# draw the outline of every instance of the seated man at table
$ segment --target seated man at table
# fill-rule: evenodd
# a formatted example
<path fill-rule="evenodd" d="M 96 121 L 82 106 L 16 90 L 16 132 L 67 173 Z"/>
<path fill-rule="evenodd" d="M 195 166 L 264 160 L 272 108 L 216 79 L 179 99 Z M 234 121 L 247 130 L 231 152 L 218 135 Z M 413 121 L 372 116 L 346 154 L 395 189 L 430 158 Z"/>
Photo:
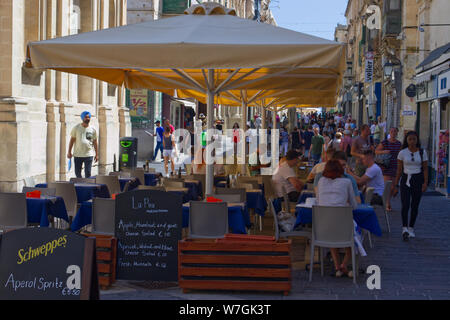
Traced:
<path fill-rule="evenodd" d="M 353 189 L 355 196 L 356 201 L 359 205 L 361 203 L 361 199 L 356 180 L 351 176 L 352 175 L 347 174 L 347 157 L 344 151 L 338 151 L 336 152 L 335 152 L 332 159 L 334 160 L 338 160 L 344 169 L 344 172 L 343 177 L 348 179 L 351 181 Z M 318 173 L 320 174 L 317 174 L 314 180 L 314 188 L 316 193 L 317 193 L 317 189 L 318 183 L 321 177 L 322 177 L 322 173 Z"/>
<path fill-rule="evenodd" d="M 316 175 L 323 172 L 324 168 L 325 168 L 326 162 L 323 162 L 316 164 L 312 169 L 307 178 L 307 182 L 310 183 L 314 182 Z M 331 159 L 336 151 L 335 149 L 330 147 L 330 148 L 327 149 L 326 154 L 326 159 Z"/>
<path fill-rule="evenodd" d="M 352 185 L 349 179 L 343 177 L 344 173 L 344 169 L 338 160 L 331 159 L 333 160 L 328 161 L 323 172 L 318 184 L 318 190 L 316 194 L 316 204 L 319 206 L 331 206 L 335 207 L 350 206 L 356 209 L 357 205 Z M 345 274 L 349 277 L 353 276 L 352 271 L 348 271 L 347 265 L 351 258 L 351 248 L 345 248 L 345 255 L 342 264 L 339 263 L 339 248 L 330 248 L 334 263 L 336 272 L 336 277 L 340 277 Z"/>
<path fill-rule="evenodd" d="M 374 153 L 372 150 L 368 150 L 363 153 L 363 157 L 362 161 L 363 165 L 367 167 L 366 171 L 362 177 L 357 176 L 355 173 L 350 170 L 347 172 L 356 179 L 357 185 L 361 187 L 365 186 L 374 188 L 374 192 L 372 200 L 370 204 L 373 205 L 383 205 L 382 197 L 384 190 L 384 179 L 383 174 L 381 169 L 374 161 Z"/>
<path fill-rule="evenodd" d="M 290 201 L 295 202 L 297 201 L 304 186 L 303 182 L 297 178 L 294 169 L 294 167 L 298 166 L 299 162 L 300 153 L 293 150 L 289 150 L 286 156 L 286 159 L 275 171 L 272 178 L 274 185 L 277 197 L 283 197 L 283 187 L 287 194 Z"/>

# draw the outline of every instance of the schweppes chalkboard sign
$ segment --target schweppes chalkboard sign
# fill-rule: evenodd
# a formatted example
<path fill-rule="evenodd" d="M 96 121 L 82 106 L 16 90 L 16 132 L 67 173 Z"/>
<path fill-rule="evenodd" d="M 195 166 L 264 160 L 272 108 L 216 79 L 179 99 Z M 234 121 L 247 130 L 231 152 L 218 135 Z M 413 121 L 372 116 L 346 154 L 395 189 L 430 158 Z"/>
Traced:
<path fill-rule="evenodd" d="M 98 279 L 95 252 L 95 239 L 89 238 L 67 231 L 50 228 L 25 228 L 4 233 L 0 238 L 0 299 L 5 300 L 13 299 L 28 300 L 83 300 L 99 298 Z"/>

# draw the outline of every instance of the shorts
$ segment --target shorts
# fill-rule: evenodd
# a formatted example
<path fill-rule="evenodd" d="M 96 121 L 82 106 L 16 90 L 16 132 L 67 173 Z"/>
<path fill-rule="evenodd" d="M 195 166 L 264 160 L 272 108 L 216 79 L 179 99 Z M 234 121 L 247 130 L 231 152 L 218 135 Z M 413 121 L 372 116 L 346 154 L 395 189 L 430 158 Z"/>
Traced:
<path fill-rule="evenodd" d="M 163 152 L 163 157 L 167 157 L 172 158 L 173 150 L 171 149 L 164 149 Z"/>

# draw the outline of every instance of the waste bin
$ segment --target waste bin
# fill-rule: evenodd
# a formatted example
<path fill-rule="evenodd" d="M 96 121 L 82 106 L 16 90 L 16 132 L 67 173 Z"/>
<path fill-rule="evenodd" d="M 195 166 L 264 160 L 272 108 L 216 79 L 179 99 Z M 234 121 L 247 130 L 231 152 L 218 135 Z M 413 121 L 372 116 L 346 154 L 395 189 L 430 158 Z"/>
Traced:
<path fill-rule="evenodd" d="M 126 169 L 135 169 L 137 166 L 137 145 L 138 139 L 135 137 L 121 137 L 119 144 L 119 170 Z"/>

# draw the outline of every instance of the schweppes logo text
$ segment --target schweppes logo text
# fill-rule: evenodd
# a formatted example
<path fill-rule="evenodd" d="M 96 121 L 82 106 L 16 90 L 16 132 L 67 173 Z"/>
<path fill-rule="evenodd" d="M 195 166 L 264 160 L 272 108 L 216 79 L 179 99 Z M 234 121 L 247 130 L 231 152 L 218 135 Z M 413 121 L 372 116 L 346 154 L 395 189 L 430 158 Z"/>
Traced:
<path fill-rule="evenodd" d="M 18 252 L 18 259 L 17 264 L 21 264 L 37 257 L 41 255 L 47 256 L 48 254 L 52 254 L 56 247 L 61 247 L 61 246 L 65 247 L 67 243 L 67 236 L 65 235 L 56 240 L 50 241 L 36 248 L 29 247 L 28 250 L 24 249 L 20 249 Z"/>

